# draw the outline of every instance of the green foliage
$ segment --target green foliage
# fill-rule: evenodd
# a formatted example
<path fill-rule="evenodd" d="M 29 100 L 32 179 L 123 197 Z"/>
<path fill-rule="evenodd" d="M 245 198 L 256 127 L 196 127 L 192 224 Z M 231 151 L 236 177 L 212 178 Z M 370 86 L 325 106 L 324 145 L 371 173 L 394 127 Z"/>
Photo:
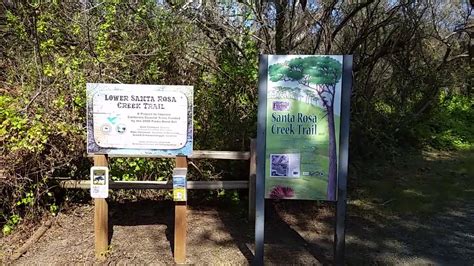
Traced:
<path fill-rule="evenodd" d="M 20 221 L 21 221 L 21 217 L 19 216 L 20 215 L 14 214 L 7 219 L 6 220 L 7 222 L 3 225 L 2 230 L 3 235 L 6 236 L 12 233 L 15 228 Z"/>
<path fill-rule="evenodd" d="M 23 205 L 26 206 L 33 206 L 35 200 L 33 192 L 29 191 L 31 192 L 26 193 L 26 195 L 18 201 L 17 201 L 16 205 L 19 206 Z"/>
<path fill-rule="evenodd" d="M 430 134 L 427 142 L 437 148 L 469 150 L 474 148 L 474 120 L 474 99 L 471 97 L 460 95 L 449 95 L 446 93 L 442 93 L 439 98 L 439 107 L 431 118 L 425 125 L 429 128 Z"/>
<path fill-rule="evenodd" d="M 371 162 L 371 167 L 353 168 L 353 175 L 357 176 L 358 187 L 353 185 L 351 189 L 356 190 L 353 198 L 357 200 L 352 204 L 361 205 L 369 204 L 376 209 L 387 214 L 402 213 L 417 216 L 431 217 L 452 207 L 453 202 L 468 200 L 474 196 L 474 180 L 470 174 L 474 169 L 474 153 L 470 151 L 439 151 L 435 150 L 422 152 L 414 150 L 407 151 L 391 160 L 382 160 L 376 159 Z M 394 163 L 398 167 L 393 167 Z"/>
<path fill-rule="evenodd" d="M 42 115 L 37 113 L 34 117 L 29 118 L 20 112 L 18 107 L 19 105 L 17 101 L 12 97 L 6 95 L 4 96 L 0 96 L 0 120 L 3 121 L 0 127 L 0 133 L 7 149 L 13 152 L 20 150 L 25 150 L 31 152 L 40 152 L 44 149 L 44 145 L 47 140 L 49 132 L 49 126 L 41 122 Z"/>
<path fill-rule="evenodd" d="M 243 55 L 239 55 L 237 51 L 231 48 L 220 50 L 217 55 L 217 60 L 220 70 L 205 69 L 196 82 L 194 94 L 195 102 L 194 116 L 195 122 L 195 149 L 238 150 L 248 150 L 250 138 L 255 131 L 257 104 L 257 85 L 258 72 L 257 68 L 258 50 L 254 41 L 250 38 L 246 37 L 243 42 Z"/>
<path fill-rule="evenodd" d="M 34 216 L 44 210 L 56 215 L 59 209 L 58 195 L 49 189 L 51 184 L 47 177 L 56 176 L 79 178 L 86 177 L 91 163 L 84 152 L 86 135 L 84 128 L 86 103 L 85 82 L 114 82 L 168 84 L 181 84 L 180 74 L 183 70 L 192 71 L 193 67 L 174 58 L 183 58 L 190 28 L 183 19 L 156 5 L 154 1 L 143 0 L 128 3 L 110 0 L 85 12 L 81 4 L 58 3 L 45 1 L 32 4 L 19 2 L 7 10 L 6 38 L 1 43 L 3 57 L 0 62 L 5 72 L 0 75 L 5 89 L 0 97 L 0 129 L 2 149 L 7 179 L 0 187 L 0 193 L 4 199 L 0 204 L 0 208 L 7 214 L 16 212 L 21 216 Z M 111 174 L 116 179 L 125 180 L 150 179 L 162 180 L 170 175 L 172 164 L 169 160 L 126 159 L 111 162 Z M 0 224 L 8 222 L 4 217 Z"/>
<path fill-rule="evenodd" d="M 172 175 L 173 161 L 169 159 L 157 159 L 135 158 L 116 158 L 111 160 L 109 166 L 111 170 L 111 178 L 114 180 L 129 181 L 144 180 L 163 181 Z"/>

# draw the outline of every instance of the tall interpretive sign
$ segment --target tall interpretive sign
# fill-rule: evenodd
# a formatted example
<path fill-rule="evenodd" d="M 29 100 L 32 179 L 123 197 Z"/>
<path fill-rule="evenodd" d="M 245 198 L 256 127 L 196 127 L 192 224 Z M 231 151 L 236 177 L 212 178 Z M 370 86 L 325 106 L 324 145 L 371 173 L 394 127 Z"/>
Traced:
<path fill-rule="evenodd" d="M 342 56 L 278 56 L 268 55 L 268 62 L 266 120 L 266 147 L 265 194 L 267 198 L 277 198 L 318 200 L 336 200 L 337 171 L 337 162 L 340 122 L 342 64 Z"/>
<path fill-rule="evenodd" d="M 265 199 L 328 200 L 336 203 L 335 252 L 335 265 L 343 265 L 347 182 L 350 103 L 352 80 L 352 55 L 261 55 L 259 66 L 259 99 L 257 141 L 256 210 L 255 239 L 256 250 L 253 265 L 263 265 Z"/>
<path fill-rule="evenodd" d="M 193 142 L 193 129 L 192 125 L 193 105 L 193 86 L 146 85 L 124 84 L 107 84 L 87 83 L 87 125 L 88 133 L 87 150 L 89 154 L 108 154 L 114 156 L 172 156 L 181 155 L 186 156 L 192 154 Z"/>

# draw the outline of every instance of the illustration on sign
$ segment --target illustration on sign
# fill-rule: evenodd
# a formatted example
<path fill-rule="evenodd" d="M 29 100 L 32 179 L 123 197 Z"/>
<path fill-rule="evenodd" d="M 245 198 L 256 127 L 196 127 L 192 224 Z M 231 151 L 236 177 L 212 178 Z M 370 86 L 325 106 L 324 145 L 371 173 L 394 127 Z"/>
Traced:
<path fill-rule="evenodd" d="M 267 198 L 319 199 L 336 200 L 337 170 L 341 99 L 342 56 L 324 56 L 268 55 L 267 94 L 265 186 L 265 194 Z"/>
<path fill-rule="evenodd" d="M 193 108 L 193 87 L 189 86 L 134 85 L 130 84 L 105 84 L 87 83 L 87 114 L 88 137 L 87 149 L 89 154 L 103 154 L 133 156 L 160 156 L 191 155 L 193 146 L 193 129 L 192 124 Z"/>
<path fill-rule="evenodd" d="M 92 198 L 107 198 L 108 196 L 108 191 L 109 187 L 108 176 L 109 176 L 107 167 L 93 166 L 95 167 L 91 167 L 91 173 L 90 171 L 91 180 L 91 184 L 90 193 Z"/>

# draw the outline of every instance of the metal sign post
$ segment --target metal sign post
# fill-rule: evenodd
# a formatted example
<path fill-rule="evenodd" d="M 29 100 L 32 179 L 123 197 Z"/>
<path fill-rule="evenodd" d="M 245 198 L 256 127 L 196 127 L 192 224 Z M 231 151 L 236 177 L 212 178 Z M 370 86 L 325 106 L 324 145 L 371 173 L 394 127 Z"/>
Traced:
<path fill-rule="evenodd" d="M 341 123 L 339 155 L 338 184 L 337 195 L 335 228 L 334 241 L 334 261 L 335 265 L 344 265 L 345 247 L 345 224 L 347 200 L 347 182 L 348 168 L 349 146 L 350 114 L 350 103 L 352 87 L 352 73 L 353 55 L 345 55 L 343 59 L 342 96 L 341 113 Z"/>
<path fill-rule="evenodd" d="M 259 66 L 259 91 L 258 116 L 257 139 L 257 158 L 256 193 L 255 200 L 256 204 L 255 227 L 255 256 L 252 265 L 263 265 L 264 261 L 264 227 L 265 201 L 264 197 L 265 191 L 265 144 L 266 124 L 265 126 L 267 105 L 266 101 L 267 85 L 267 74 L 268 60 L 267 55 L 260 55 Z"/>

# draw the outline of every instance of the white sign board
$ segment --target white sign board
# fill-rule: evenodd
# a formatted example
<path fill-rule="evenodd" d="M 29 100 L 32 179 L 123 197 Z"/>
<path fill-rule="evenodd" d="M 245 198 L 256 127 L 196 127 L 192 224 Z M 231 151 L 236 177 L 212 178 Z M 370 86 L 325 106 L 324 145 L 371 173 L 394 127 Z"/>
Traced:
<path fill-rule="evenodd" d="M 193 88 L 189 86 L 131 85 L 133 84 L 87 84 L 88 100 L 88 153 L 93 154 L 108 154 L 145 156 L 150 155 L 189 155 L 192 151 L 192 94 Z"/>
<path fill-rule="evenodd" d="M 109 182 L 109 171 L 107 167 L 97 166 L 93 166 L 95 167 L 91 167 L 90 176 L 90 181 L 91 185 L 90 192 L 92 198 L 107 198 L 108 196 Z"/>

